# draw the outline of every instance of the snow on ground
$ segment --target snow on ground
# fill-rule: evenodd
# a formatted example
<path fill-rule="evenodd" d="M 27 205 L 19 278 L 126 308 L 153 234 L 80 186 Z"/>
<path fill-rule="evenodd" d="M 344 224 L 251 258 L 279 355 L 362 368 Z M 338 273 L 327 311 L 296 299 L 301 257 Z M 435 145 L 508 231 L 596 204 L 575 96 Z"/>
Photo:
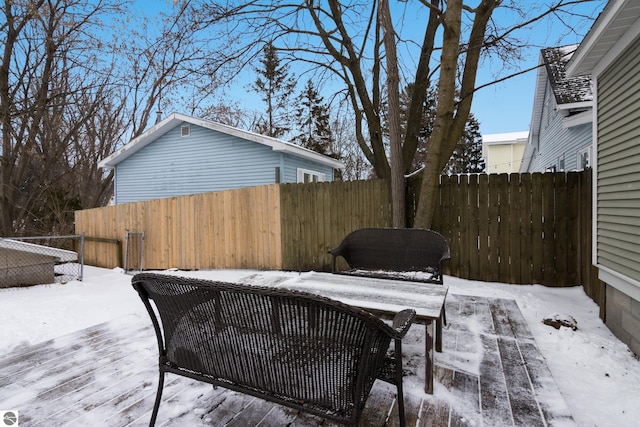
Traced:
<path fill-rule="evenodd" d="M 452 277 L 444 277 L 450 293 L 457 294 L 515 299 L 525 317 L 550 370 L 578 425 L 583 426 L 636 426 L 640 417 L 640 362 L 621 341 L 614 337 L 598 316 L 599 308 L 586 295 L 581 288 L 549 288 L 541 286 L 521 286 L 468 281 Z M 85 278 L 83 282 L 74 281 L 63 284 L 42 285 L 33 287 L 0 289 L 0 356 L 19 347 L 31 345 L 103 322 L 129 315 L 146 318 L 144 307 L 130 284 L 131 278 L 119 269 L 110 270 L 85 266 Z M 184 271 L 166 273 L 227 281 L 235 281 L 259 272 L 253 270 Z M 570 316 L 577 321 L 578 330 L 562 327 L 558 330 L 542 323 L 543 318 L 556 315 L 563 318 Z M 276 275 L 294 275 L 298 273 L 272 272 Z M 262 271 L 261 277 L 269 276 Z"/>

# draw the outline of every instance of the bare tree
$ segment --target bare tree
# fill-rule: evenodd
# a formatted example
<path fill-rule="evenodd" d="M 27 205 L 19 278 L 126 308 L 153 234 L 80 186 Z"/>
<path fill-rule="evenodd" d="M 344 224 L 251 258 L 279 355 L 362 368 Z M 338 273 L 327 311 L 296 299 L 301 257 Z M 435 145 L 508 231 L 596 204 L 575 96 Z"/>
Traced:
<path fill-rule="evenodd" d="M 154 17 L 135 17 L 133 11 L 129 11 L 116 22 L 118 32 L 110 48 L 119 54 L 115 60 L 119 72 L 117 78 L 123 92 L 128 101 L 129 124 L 132 138 L 137 137 L 153 124 L 154 116 L 164 108 L 170 107 L 195 114 L 199 110 L 203 115 L 210 106 L 209 95 L 216 91 L 218 80 L 213 76 L 217 73 L 222 73 L 223 67 L 211 64 L 212 57 L 216 57 L 215 48 L 225 44 L 215 42 L 215 38 L 202 31 L 198 14 L 194 11 L 189 0 L 175 2 L 165 11 Z"/>
<path fill-rule="evenodd" d="M 0 235 L 65 233 L 73 230 L 73 210 L 105 205 L 111 196 L 113 173 L 97 169 L 98 162 L 133 137 L 137 136 L 147 128 L 155 111 L 165 103 L 195 109 L 217 86 L 212 74 L 226 70 L 222 65 L 213 70 L 205 59 L 211 56 L 211 39 L 201 32 L 189 1 L 177 2 L 155 21 L 139 20 L 127 6 L 126 0 L 23 0 L 4 2 L 0 8 L 0 46 L 2 50 L 0 69 L 0 118 L 2 137 L 0 156 Z M 189 86 L 196 95 L 185 100 L 185 85 Z"/>
<path fill-rule="evenodd" d="M 460 138 L 470 112 L 480 58 L 495 55 L 502 59 L 517 58 L 521 46 L 514 34 L 542 17 L 558 14 L 583 0 L 558 0 L 537 9 L 506 0 L 480 0 L 466 4 L 462 0 L 370 1 L 307 0 L 295 3 L 264 0 L 260 2 L 193 0 L 174 0 L 158 21 L 139 21 L 122 6 L 126 0 L 25 0 L 4 2 L 0 7 L 0 46 L 3 52 L 0 67 L 0 121 L 2 142 L 0 156 L 0 235 L 10 235 L 37 227 L 43 230 L 63 229 L 61 218 L 74 208 L 103 203 L 109 196 L 112 176 L 96 169 L 95 163 L 131 137 L 141 134 L 149 125 L 156 110 L 170 107 L 204 114 L 211 105 L 211 93 L 260 59 L 265 43 L 272 42 L 283 64 L 299 63 L 315 85 L 333 89 L 332 101 L 350 104 L 352 127 L 346 138 L 336 140 L 337 150 L 345 152 L 345 141 L 353 141 L 378 178 L 393 178 L 394 217 L 401 218 L 403 174 L 412 172 L 427 89 L 435 81 L 439 88 L 416 225 L 427 228 L 431 223 L 438 177 Z M 501 26 L 491 18 L 500 7 L 514 17 L 508 26 Z M 398 108 L 398 87 L 411 87 L 407 111 Z M 366 173 L 360 162 L 354 161 L 354 176 Z M 383 119 L 388 121 L 390 132 L 384 132 Z M 106 40 L 107 34 L 115 34 L 114 40 Z"/>
<path fill-rule="evenodd" d="M 308 0 L 298 3 L 228 1 L 225 8 L 218 3 L 212 6 L 207 2 L 201 6 L 217 23 L 233 24 L 233 36 L 246 41 L 229 55 L 240 62 L 253 60 L 259 46 L 267 40 L 273 40 L 286 60 L 303 62 L 319 79 L 339 81 L 344 98 L 351 103 L 357 143 L 378 177 L 399 179 L 400 174 L 391 172 L 391 163 L 400 155 L 395 151 L 400 149 L 402 158 L 400 170 L 409 173 L 416 151 L 423 105 L 429 85 L 436 81 L 439 89 L 433 132 L 426 163 L 415 225 L 422 228 L 430 227 L 435 201 L 435 193 L 440 173 L 451 155 L 465 127 L 476 88 L 476 75 L 481 58 L 491 55 L 502 59 L 517 58 L 521 47 L 527 43 L 517 40 L 516 34 L 519 29 L 528 27 L 541 18 L 570 11 L 572 6 L 589 0 L 554 0 L 548 5 L 534 7 L 513 1 L 497 0 L 482 0 L 474 2 L 459 0 L 423 0 L 412 2 L 363 1 Z M 412 88 L 404 133 L 400 135 L 400 143 L 385 141 L 381 120 L 385 112 L 391 124 L 401 114 L 394 100 L 399 88 L 407 85 Z M 508 26 L 503 26 L 491 18 L 499 8 L 511 17 Z M 389 135 L 391 141 L 399 137 L 396 126 Z M 382 95 L 385 91 L 389 102 L 383 102 Z"/>
<path fill-rule="evenodd" d="M 101 17 L 121 10 L 119 2 L 68 0 L 26 0 L 18 2 L 4 2 L 0 9 L 0 26 L 3 54 L 0 69 L 0 121 L 2 128 L 2 150 L 0 154 L 0 235 L 11 235 L 32 232 L 66 231 L 65 227 L 55 227 L 56 218 L 67 215 L 82 204 L 77 185 L 94 179 L 101 182 L 101 172 L 81 178 L 74 173 L 80 142 L 78 138 L 99 107 L 105 102 L 103 88 L 108 83 L 109 68 L 104 68 L 96 47 L 99 42 L 92 30 L 101 31 Z"/>

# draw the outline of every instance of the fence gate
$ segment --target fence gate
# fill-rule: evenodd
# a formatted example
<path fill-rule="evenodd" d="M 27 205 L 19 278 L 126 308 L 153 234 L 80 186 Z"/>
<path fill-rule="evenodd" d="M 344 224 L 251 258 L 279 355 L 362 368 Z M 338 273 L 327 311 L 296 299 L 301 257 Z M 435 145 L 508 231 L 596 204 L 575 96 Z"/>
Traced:
<path fill-rule="evenodd" d="M 140 272 L 143 270 L 144 252 L 144 232 L 133 232 L 126 229 L 125 242 L 124 267 L 125 273 L 134 272 Z"/>

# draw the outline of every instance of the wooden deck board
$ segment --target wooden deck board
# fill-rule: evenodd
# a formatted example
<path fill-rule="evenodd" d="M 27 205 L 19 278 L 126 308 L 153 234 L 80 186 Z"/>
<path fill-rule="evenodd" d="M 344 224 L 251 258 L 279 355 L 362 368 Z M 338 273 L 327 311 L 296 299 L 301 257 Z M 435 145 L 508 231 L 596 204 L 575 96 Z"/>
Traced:
<path fill-rule="evenodd" d="M 436 354 L 436 390 L 432 397 L 405 385 L 405 403 L 408 426 L 528 425 L 573 424 L 573 419 L 536 345 L 528 326 L 515 301 L 450 294 L 447 301 L 448 326 L 444 331 L 444 352 Z M 147 321 L 136 316 L 96 326 L 34 346 L 20 348 L 0 358 L 0 408 L 19 410 L 21 425 L 36 426 L 148 426 L 156 391 L 158 379 L 156 337 Z M 246 395 L 167 373 L 157 426 L 282 426 L 337 425 L 324 419 Z M 367 403 L 361 426 L 398 426 L 395 387 L 378 381 Z M 416 376 L 423 375 L 414 362 L 406 368 Z M 416 337 L 423 337 L 422 326 L 418 325 Z M 419 347 L 424 344 L 415 341 L 411 345 Z"/>
<path fill-rule="evenodd" d="M 506 383 L 511 409 L 515 424 L 529 427 L 544 426 L 540 411 L 535 396 L 535 391 L 533 390 L 517 344 L 517 341 L 509 338 L 499 337 L 497 341 L 501 357 L 505 378 L 509 379 Z"/>

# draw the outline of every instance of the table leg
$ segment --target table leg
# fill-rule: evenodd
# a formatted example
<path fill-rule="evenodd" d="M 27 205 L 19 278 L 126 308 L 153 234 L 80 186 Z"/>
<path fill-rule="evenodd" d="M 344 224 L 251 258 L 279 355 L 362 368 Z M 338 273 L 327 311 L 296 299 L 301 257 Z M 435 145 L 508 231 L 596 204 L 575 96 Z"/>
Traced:
<path fill-rule="evenodd" d="M 434 329 L 433 325 L 434 321 L 430 320 L 426 322 L 425 339 L 425 392 L 428 394 L 433 394 L 434 366 L 434 355 L 433 351 L 434 349 L 434 339 L 433 335 Z"/>
<path fill-rule="evenodd" d="M 436 330 L 435 345 L 435 349 L 436 351 L 441 353 L 442 351 L 442 336 L 443 324 L 443 320 L 442 316 L 435 322 L 436 324 Z"/>

